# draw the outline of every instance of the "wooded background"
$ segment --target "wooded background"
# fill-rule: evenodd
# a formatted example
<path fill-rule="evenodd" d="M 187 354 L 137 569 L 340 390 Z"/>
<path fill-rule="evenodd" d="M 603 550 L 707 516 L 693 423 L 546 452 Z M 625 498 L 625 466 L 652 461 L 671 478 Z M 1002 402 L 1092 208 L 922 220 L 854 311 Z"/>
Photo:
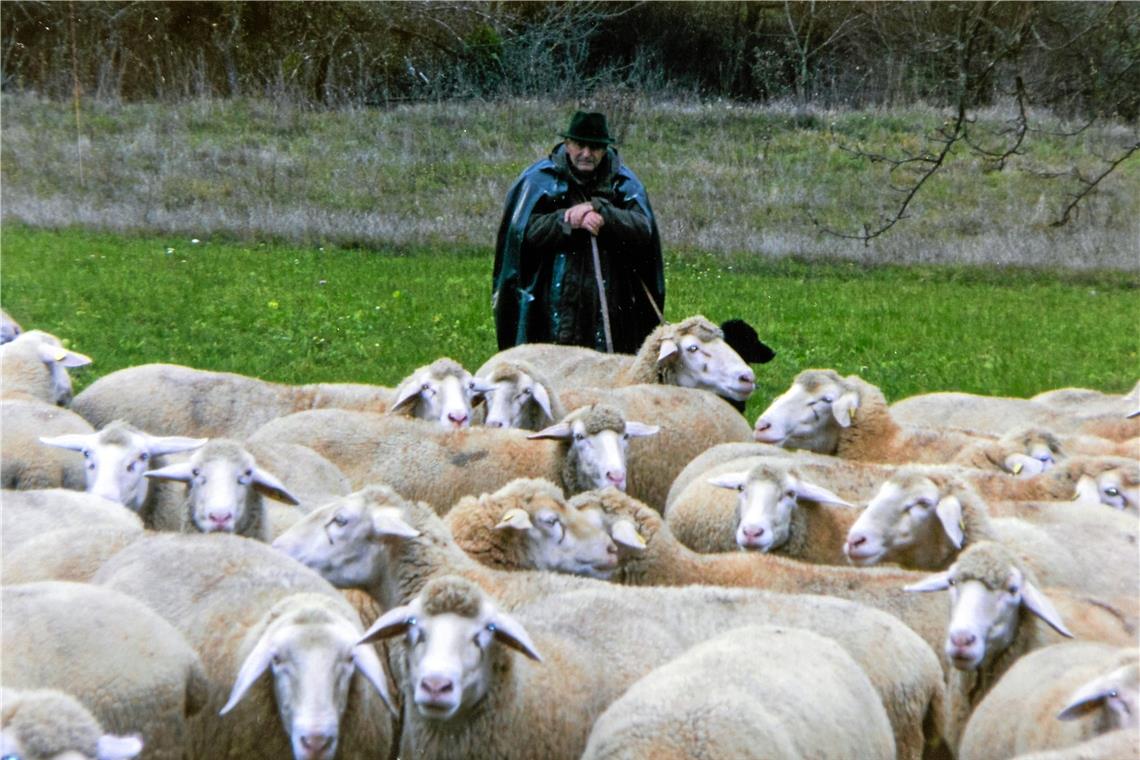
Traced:
<path fill-rule="evenodd" d="M 379 105 L 412 100 L 517 97 L 571 98 L 602 88 L 631 88 L 643 95 L 692 95 L 757 102 L 792 99 L 825 107 L 891 105 L 914 102 L 975 108 L 1014 94 L 1061 115 L 1110 116 L 1132 121 L 1140 112 L 1140 4 L 1128 2 L 615 2 L 19 2 L 2 4 L 2 84 L 4 91 L 34 91 L 45 96 L 135 100 L 244 96 L 289 98 L 312 106 Z"/>

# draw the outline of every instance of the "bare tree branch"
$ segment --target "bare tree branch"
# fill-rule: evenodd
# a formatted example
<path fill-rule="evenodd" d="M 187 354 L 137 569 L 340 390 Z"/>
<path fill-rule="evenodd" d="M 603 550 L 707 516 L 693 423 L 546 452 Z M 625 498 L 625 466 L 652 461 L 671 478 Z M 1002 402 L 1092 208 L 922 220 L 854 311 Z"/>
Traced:
<path fill-rule="evenodd" d="M 1059 227 L 1068 223 L 1074 216 L 1074 212 L 1078 210 L 1079 204 L 1096 189 L 1099 184 L 1140 148 L 1140 141 L 1133 144 L 1121 155 L 1111 162 L 1103 172 L 1094 178 L 1088 179 L 1082 177 L 1079 173 L 1075 173 L 1076 178 L 1081 182 L 1083 186 L 1080 191 L 1071 195 L 1071 200 L 1065 207 L 1059 219 L 1053 222 L 1050 226 Z"/>

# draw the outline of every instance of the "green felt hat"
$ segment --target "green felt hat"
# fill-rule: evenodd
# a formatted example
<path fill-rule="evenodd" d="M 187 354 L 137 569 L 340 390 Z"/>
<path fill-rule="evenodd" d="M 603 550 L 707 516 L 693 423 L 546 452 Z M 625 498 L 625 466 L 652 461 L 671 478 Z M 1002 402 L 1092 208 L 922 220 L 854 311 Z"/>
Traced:
<path fill-rule="evenodd" d="M 609 145 L 617 142 L 610 136 L 607 126 L 605 114 L 597 112 L 590 112 L 578 111 L 572 117 L 568 128 L 561 136 L 583 144 Z"/>

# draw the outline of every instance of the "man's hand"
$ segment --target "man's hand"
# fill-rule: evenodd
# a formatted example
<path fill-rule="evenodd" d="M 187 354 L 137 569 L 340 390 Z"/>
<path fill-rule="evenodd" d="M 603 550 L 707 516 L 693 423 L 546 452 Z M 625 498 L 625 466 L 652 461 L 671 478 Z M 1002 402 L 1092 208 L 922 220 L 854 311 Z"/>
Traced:
<path fill-rule="evenodd" d="M 586 202 L 569 207 L 564 213 L 564 221 L 570 225 L 574 229 L 582 228 L 584 219 L 587 214 L 593 211 L 592 203 Z"/>
<path fill-rule="evenodd" d="M 604 219 L 598 212 L 591 210 L 584 216 L 581 227 L 589 231 L 592 235 L 597 236 L 604 223 Z"/>

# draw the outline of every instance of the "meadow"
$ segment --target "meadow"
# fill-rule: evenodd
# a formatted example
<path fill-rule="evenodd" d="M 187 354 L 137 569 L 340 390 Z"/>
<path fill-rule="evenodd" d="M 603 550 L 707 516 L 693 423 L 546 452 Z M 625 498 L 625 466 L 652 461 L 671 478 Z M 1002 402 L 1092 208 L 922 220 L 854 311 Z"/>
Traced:
<path fill-rule="evenodd" d="M 393 385 L 415 368 L 446 354 L 473 370 L 496 350 L 490 306 L 490 247 L 423 246 L 398 252 L 274 243 L 214 242 L 174 235 L 129 236 L 80 230 L 40 230 L 8 223 L 0 230 L 0 303 L 27 328 L 40 327 L 63 337 L 71 348 L 94 357 L 94 365 L 72 371 L 77 390 L 114 369 L 147 362 L 172 362 L 207 369 L 245 373 L 280 382 L 349 381 Z M 750 421 L 805 367 L 825 367 L 859 375 L 882 388 L 890 400 L 939 389 L 1026 397 L 1056 387 L 1082 386 L 1120 393 L 1130 389 L 1139 375 L 1136 283 L 1117 273 L 1072 273 L 918 265 L 866 268 L 850 262 L 752 261 L 733 265 L 711 255 L 670 255 L 666 264 L 668 320 L 700 312 L 717 321 L 745 317 L 778 353 L 772 362 L 758 367 L 758 388 L 746 411 Z"/>

